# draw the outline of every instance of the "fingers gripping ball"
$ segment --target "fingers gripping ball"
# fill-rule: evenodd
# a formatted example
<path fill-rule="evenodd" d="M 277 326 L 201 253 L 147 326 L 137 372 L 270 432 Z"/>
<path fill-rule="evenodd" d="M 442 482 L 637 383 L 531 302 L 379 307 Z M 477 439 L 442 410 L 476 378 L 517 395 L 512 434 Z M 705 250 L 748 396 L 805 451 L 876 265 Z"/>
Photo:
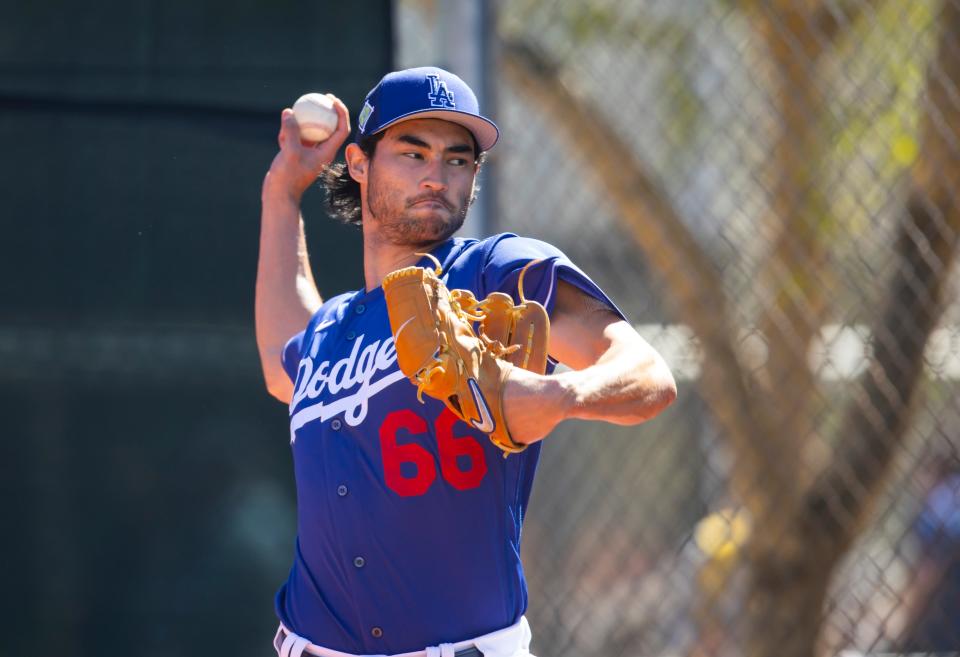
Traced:
<path fill-rule="evenodd" d="M 300 130 L 301 138 L 306 141 L 315 142 L 323 142 L 337 129 L 338 117 L 332 98 L 328 95 L 316 93 L 309 93 L 300 97 L 294 104 L 292 108 Z"/>
<path fill-rule="evenodd" d="M 488 435 L 493 443 L 507 454 L 521 451 L 527 447 L 512 440 L 503 416 L 502 395 L 505 380 L 512 367 L 520 367 L 541 374 L 546 371 L 549 336 L 549 318 L 543 306 L 524 297 L 522 286 L 524 270 L 519 281 L 521 303 L 515 306 L 510 296 L 497 291 L 479 302 L 470 291 L 458 289 L 448 290 L 440 279 L 441 269 L 435 258 L 436 268 L 408 267 L 389 274 L 382 282 L 400 369 L 418 389 L 418 398 L 425 394 L 444 402 L 460 419 Z"/>

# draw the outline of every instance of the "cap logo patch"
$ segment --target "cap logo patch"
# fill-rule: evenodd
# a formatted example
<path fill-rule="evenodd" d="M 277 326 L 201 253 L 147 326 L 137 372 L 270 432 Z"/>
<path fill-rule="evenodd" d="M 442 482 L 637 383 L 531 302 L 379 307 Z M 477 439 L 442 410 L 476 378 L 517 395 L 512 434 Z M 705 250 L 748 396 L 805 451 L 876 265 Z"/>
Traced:
<path fill-rule="evenodd" d="M 446 108 L 456 109 L 454 94 L 448 90 L 446 82 L 440 78 L 438 74 L 429 74 L 426 76 L 430 86 L 430 90 L 427 95 L 430 102 L 431 107 Z"/>
<path fill-rule="evenodd" d="M 358 118 L 358 124 L 361 132 L 364 132 L 366 127 L 367 122 L 373 112 L 374 108 L 369 102 L 365 102 L 364 106 L 361 111 Z"/>

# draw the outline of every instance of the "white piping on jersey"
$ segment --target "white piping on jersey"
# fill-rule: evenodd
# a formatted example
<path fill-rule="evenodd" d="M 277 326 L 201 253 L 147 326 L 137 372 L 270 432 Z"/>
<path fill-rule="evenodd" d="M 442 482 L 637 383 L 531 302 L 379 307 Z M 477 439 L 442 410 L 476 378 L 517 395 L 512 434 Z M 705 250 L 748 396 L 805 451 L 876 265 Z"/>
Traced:
<path fill-rule="evenodd" d="M 314 330 L 314 333 L 316 333 L 327 328 L 332 325 L 336 324 L 336 320 L 327 320 L 318 324 Z"/>
<path fill-rule="evenodd" d="M 550 277 L 550 286 L 549 288 L 543 304 L 545 308 L 549 307 L 550 302 L 553 292 L 555 283 L 558 278 L 558 274 Z"/>

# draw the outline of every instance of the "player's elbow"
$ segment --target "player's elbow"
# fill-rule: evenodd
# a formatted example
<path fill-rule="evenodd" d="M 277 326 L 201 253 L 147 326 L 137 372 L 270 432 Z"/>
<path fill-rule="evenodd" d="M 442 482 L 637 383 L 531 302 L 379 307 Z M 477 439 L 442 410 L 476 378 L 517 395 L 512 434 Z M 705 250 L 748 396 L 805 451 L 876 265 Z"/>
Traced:
<path fill-rule="evenodd" d="M 293 385 L 285 376 L 284 379 L 270 378 L 265 377 L 265 382 L 268 393 L 279 401 L 289 404 L 293 396 Z"/>
<path fill-rule="evenodd" d="M 635 405 L 635 422 L 639 423 L 652 419 L 661 413 L 677 399 L 677 387 L 674 377 L 664 362 L 658 358 L 655 364 L 650 368 L 646 370 L 643 377 L 642 394 L 638 395 Z"/>
<path fill-rule="evenodd" d="M 278 358 L 261 350 L 261 365 L 265 386 L 269 394 L 280 401 L 289 404 L 293 396 L 293 384 L 282 367 L 276 364 Z"/>
<path fill-rule="evenodd" d="M 672 374 L 669 370 L 665 370 L 664 374 L 657 384 L 655 396 L 656 400 L 656 413 L 658 414 L 664 410 L 676 400 L 678 392 L 675 380 Z"/>
<path fill-rule="evenodd" d="M 657 404 L 657 414 L 665 409 L 675 401 L 678 393 L 675 379 L 672 373 L 662 358 L 658 358 L 655 369 L 654 382 L 655 396 Z"/>

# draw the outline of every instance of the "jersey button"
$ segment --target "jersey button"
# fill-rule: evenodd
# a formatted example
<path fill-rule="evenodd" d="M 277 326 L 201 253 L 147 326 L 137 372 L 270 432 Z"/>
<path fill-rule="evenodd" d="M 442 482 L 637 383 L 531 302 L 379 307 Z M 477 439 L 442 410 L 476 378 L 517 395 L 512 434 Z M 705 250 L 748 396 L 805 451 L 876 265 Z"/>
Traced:
<path fill-rule="evenodd" d="M 347 486 L 345 485 L 340 485 L 337 489 L 337 494 L 342 497 L 346 496 L 348 492 Z"/>
<path fill-rule="evenodd" d="M 365 305 L 363 304 L 358 304 L 355 309 L 356 314 L 363 314 L 365 311 Z"/>
<path fill-rule="evenodd" d="M 381 638 L 383 634 L 383 630 L 379 627 L 373 627 L 371 630 L 371 635 L 376 638 Z"/>
<path fill-rule="evenodd" d="M 356 568 L 360 568 L 364 567 L 365 563 L 364 557 L 358 556 L 356 557 L 355 557 L 353 562 Z"/>
<path fill-rule="evenodd" d="M 353 340 L 356 336 L 355 332 L 353 331 L 349 331 L 346 335 L 346 339 L 349 340 Z"/>
<path fill-rule="evenodd" d="M 331 428 L 336 431 L 340 430 L 342 425 L 341 421 L 339 419 L 335 419 L 331 421 Z"/>

